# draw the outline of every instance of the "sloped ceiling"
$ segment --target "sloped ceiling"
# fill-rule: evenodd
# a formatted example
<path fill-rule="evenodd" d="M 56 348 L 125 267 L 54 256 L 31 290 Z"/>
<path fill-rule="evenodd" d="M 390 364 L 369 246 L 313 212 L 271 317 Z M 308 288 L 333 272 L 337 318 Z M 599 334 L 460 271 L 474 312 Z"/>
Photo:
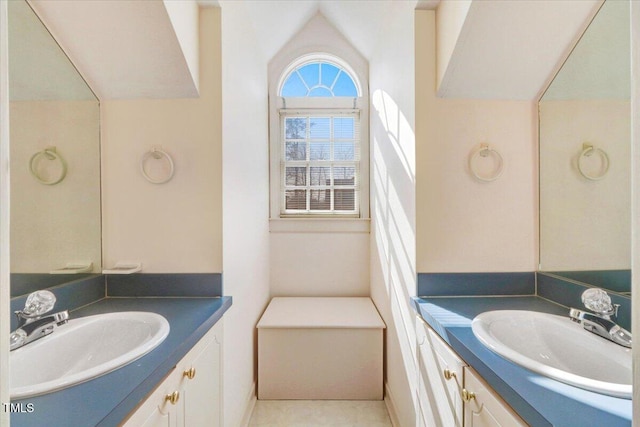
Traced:
<path fill-rule="evenodd" d="M 451 55 L 449 61 L 440 61 L 440 66 L 446 63 L 446 69 L 440 69 L 439 96 L 450 98 L 479 98 L 529 100 L 537 99 L 601 5 L 603 0 L 558 0 L 550 1 L 528 0 L 511 1 L 495 0 L 472 0 Z M 446 17 L 441 16 L 441 6 L 438 10 L 438 23 L 446 22 Z"/>
<path fill-rule="evenodd" d="M 100 99 L 129 98 L 174 98 L 198 96 L 197 83 L 192 74 L 166 8 L 163 1 L 101 0 L 82 1 L 76 0 L 30 0 L 30 4 L 71 59 Z"/>

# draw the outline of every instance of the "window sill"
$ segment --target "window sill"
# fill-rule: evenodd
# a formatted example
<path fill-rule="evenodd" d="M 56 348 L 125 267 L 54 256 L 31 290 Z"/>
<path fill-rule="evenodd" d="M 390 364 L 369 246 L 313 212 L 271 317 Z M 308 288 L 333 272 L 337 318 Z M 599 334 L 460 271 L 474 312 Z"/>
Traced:
<path fill-rule="evenodd" d="M 364 219 L 356 218 L 352 219 L 336 218 L 280 218 L 276 219 L 270 219 L 270 233 L 363 233 L 368 234 L 370 231 L 370 219 Z"/>

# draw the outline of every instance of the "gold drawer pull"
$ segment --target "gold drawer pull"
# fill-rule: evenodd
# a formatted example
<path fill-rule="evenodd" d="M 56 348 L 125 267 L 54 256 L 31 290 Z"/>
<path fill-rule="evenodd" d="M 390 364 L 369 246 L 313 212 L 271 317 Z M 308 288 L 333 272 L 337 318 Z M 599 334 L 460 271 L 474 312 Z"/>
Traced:
<path fill-rule="evenodd" d="M 191 380 L 192 379 L 195 377 L 196 373 L 196 369 L 193 367 L 189 368 L 191 369 L 186 370 L 183 372 L 183 376 L 184 376 Z"/>
<path fill-rule="evenodd" d="M 473 392 L 469 392 L 468 390 L 464 389 L 462 391 L 462 398 L 464 402 L 469 402 L 476 399 L 476 394 Z"/>
<path fill-rule="evenodd" d="M 455 372 L 448 369 L 444 369 L 443 373 L 446 380 L 451 380 L 452 378 L 456 378 L 457 380 L 457 376 Z"/>
<path fill-rule="evenodd" d="M 172 405 L 175 405 L 179 400 L 180 394 L 178 391 L 174 391 L 174 392 L 165 396 L 165 401 L 169 401 Z"/>

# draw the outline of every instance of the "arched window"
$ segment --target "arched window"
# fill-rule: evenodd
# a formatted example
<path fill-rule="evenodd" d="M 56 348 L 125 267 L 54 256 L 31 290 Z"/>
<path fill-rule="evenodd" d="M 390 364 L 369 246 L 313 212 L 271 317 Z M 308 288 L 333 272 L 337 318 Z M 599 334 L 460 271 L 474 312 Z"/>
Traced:
<path fill-rule="evenodd" d="M 323 232 L 368 230 L 368 221 L 353 221 L 353 219 L 369 219 L 369 110 L 368 63 L 365 57 L 347 41 L 325 17 L 318 13 L 270 59 L 268 66 L 269 89 L 270 213 L 272 231 L 306 231 Z M 323 221 L 319 218 L 331 218 L 333 221 Z"/>
<path fill-rule="evenodd" d="M 315 56 L 310 58 L 302 58 L 292 64 L 293 68 L 287 71 L 284 75 L 284 79 L 280 87 L 279 95 L 283 97 L 347 97 L 354 98 L 360 96 L 361 92 L 357 83 L 353 76 L 351 71 L 347 69 L 346 64 L 341 64 L 334 58 L 316 58 Z"/>
<path fill-rule="evenodd" d="M 279 134 L 277 143 L 279 155 L 279 193 L 280 217 L 325 216 L 360 217 L 361 162 L 360 110 L 355 103 L 362 93 L 360 85 L 349 65 L 338 57 L 319 53 L 304 56 L 295 60 L 282 72 L 278 86 L 278 95 L 283 101 L 284 108 L 279 109 Z"/>

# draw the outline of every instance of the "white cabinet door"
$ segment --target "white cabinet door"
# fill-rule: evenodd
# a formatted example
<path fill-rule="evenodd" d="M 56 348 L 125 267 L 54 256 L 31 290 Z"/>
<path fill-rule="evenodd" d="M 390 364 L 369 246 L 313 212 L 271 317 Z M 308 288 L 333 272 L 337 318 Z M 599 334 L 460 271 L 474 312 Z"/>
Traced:
<path fill-rule="evenodd" d="M 222 391 L 221 370 L 223 321 L 219 321 L 207 335 L 206 345 L 196 354 L 191 355 L 193 357 L 183 371 L 182 389 L 181 393 L 184 397 L 184 412 L 183 427 L 197 427 L 201 426 L 222 427 L 222 408 L 221 401 Z M 193 373 L 193 378 L 189 378 L 189 372 Z"/>
<path fill-rule="evenodd" d="M 419 316 L 416 327 L 418 339 L 417 351 L 419 372 L 418 387 L 418 418 L 422 418 L 422 423 L 431 427 L 461 427 L 463 423 L 463 403 L 461 397 L 462 386 L 464 382 L 464 369 L 465 363 L 449 347 Z"/>
<path fill-rule="evenodd" d="M 179 381 L 179 377 L 174 369 L 165 379 L 126 421 L 122 426 L 125 427 L 178 427 L 178 419 L 179 407 L 175 404 L 171 404 L 167 397 L 171 395 L 177 389 Z"/>
<path fill-rule="evenodd" d="M 189 352 L 176 366 L 174 370 L 165 378 L 151 394 L 122 425 L 122 427 L 219 427 L 223 426 L 222 407 L 222 362 L 223 324 L 221 319 Z"/>
<path fill-rule="evenodd" d="M 465 427 L 524 427 L 528 425 L 471 369 L 467 367 L 465 370 L 465 389 L 463 394 L 466 398 L 464 415 L 465 419 Z"/>

